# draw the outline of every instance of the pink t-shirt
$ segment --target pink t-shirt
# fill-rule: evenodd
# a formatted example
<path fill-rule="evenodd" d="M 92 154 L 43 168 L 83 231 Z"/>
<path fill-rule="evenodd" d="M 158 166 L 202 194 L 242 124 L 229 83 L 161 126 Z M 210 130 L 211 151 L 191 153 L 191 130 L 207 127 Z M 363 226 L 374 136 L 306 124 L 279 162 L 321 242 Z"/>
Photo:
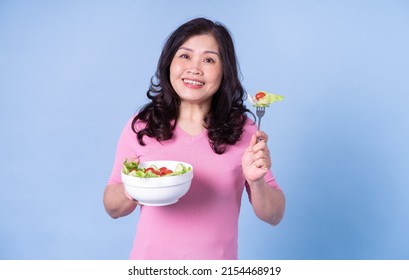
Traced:
<path fill-rule="evenodd" d="M 145 146 L 141 146 L 131 128 L 131 118 L 126 125 L 119 139 L 113 170 L 108 183 L 122 183 L 120 174 L 124 158 L 139 158 L 141 162 L 152 160 L 174 160 L 190 163 L 194 168 L 194 176 L 189 192 L 176 203 L 168 206 L 141 206 L 140 215 L 130 259 L 238 259 L 238 221 L 242 195 L 245 185 L 245 179 L 242 172 L 241 161 L 244 150 L 248 147 L 252 135 L 256 132 L 257 128 L 252 122 L 248 121 L 245 127 L 242 139 L 232 146 L 228 146 L 225 153 L 219 155 L 213 152 L 209 144 L 206 132 L 196 136 L 190 136 L 177 125 L 172 139 L 160 142 L 154 139 L 145 137 Z M 270 170 L 265 176 L 266 181 L 274 188 L 279 188 Z M 137 130 L 143 126 L 139 122 Z"/>

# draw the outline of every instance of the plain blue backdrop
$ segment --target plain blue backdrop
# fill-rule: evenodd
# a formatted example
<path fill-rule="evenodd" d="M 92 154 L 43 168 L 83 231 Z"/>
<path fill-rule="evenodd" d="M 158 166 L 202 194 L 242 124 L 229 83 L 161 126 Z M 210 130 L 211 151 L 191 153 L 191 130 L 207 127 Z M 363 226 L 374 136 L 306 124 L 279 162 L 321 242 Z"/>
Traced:
<path fill-rule="evenodd" d="M 112 167 L 117 139 L 126 121 L 147 100 L 145 94 L 166 37 L 179 25 L 196 16 L 203 16 L 225 23 L 233 35 L 245 87 L 249 93 L 265 90 L 285 95 L 286 100 L 270 107 L 263 121 L 264 130 L 271 136 L 269 142 L 273 163 L 273 171 L 287 198 L 287 208 L 284 220 L 275 228 L 256 219 L 244 195 L 239 228 L 239 255 L 241 259 L 409 259 L 409 134 L 408 130 L 409 72 L 409 0 L 320 1 L 172 1 L 93 1 L 1 0 L 0 5 L 0 142 L 0 259 L 127 259 L 134 236 L 138 212 L 114 221 L 105 213 L 102 202 L 103 191 Z"/>

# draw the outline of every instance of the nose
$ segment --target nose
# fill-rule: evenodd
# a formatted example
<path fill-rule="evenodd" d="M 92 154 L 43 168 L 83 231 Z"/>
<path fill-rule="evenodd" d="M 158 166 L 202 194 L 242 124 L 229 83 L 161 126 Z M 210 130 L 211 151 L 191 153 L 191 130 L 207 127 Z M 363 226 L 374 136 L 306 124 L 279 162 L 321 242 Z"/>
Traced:
<path fill-rule="evenodd" d="M 189 68 L 188 71 L 189 74 L 198 75 L 200 75 L 202 73 L 201 70 L 200 70 L 197 68 Z"/>
<path fill-rule="evenodd" d="M 200 67 L 200 62 L 195 60 L 192 60 L 190 66 L 189 64 L 188 73 L 194 75 L 199 75 L 203 74 L 203 73 Z"/>

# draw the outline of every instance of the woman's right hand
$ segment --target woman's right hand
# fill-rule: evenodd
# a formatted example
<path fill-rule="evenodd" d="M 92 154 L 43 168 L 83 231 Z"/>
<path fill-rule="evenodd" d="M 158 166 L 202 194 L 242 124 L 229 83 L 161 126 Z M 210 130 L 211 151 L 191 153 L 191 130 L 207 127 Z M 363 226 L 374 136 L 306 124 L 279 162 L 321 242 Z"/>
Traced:
<path fill-rule="evenodd" d="M 133 212 L 137 205 L 140 205 L 138 201 L 134 200 L 126 191 L 123 183 L 116 184 L 111 184 L 107 185 L 104 192 L 104 196 L 103 201 L 106 212 L 113 218 L 117 218 L 122 217 L 128 215 Z M 132 161 L 139 162 L 139 158 L 133 158 Z"/>
<path fill-rule="evenodd" d="M 111 184 L 107 185 L 104 192 L 104 196 L 103 200 L 105 209 L 108 214 L 114 219 L 128 215 L 132 213 L 137 206 L 138 202 L 134 200 L 130 200 L 125 194 L 125 189 L 123 183 L 117 184 Z"/>
<path fill-rule="evenodd" d="M 141 204 L 136 200 L 129 195 L 124 186 L 124 193 L 127 198 L 131 201 L 135 202 L 137 206 L 138 205 L 143 205 Z"/>

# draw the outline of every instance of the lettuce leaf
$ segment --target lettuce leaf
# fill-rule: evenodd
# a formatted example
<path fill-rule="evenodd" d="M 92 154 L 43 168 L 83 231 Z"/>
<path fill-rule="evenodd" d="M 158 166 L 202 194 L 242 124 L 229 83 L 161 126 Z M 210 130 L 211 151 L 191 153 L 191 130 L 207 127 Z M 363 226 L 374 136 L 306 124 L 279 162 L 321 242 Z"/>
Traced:
<path fill-rule="evenodd" d="M 264 92 L 265 94 L 266 95 L 258 100 L 257 101 L 254 97 L 253 102 L 254 100 L 253 106 L 258 107 L 268 107 L 271 103 L 282 101 L 284 98 L 285 97 L 281 95 Z"/>

